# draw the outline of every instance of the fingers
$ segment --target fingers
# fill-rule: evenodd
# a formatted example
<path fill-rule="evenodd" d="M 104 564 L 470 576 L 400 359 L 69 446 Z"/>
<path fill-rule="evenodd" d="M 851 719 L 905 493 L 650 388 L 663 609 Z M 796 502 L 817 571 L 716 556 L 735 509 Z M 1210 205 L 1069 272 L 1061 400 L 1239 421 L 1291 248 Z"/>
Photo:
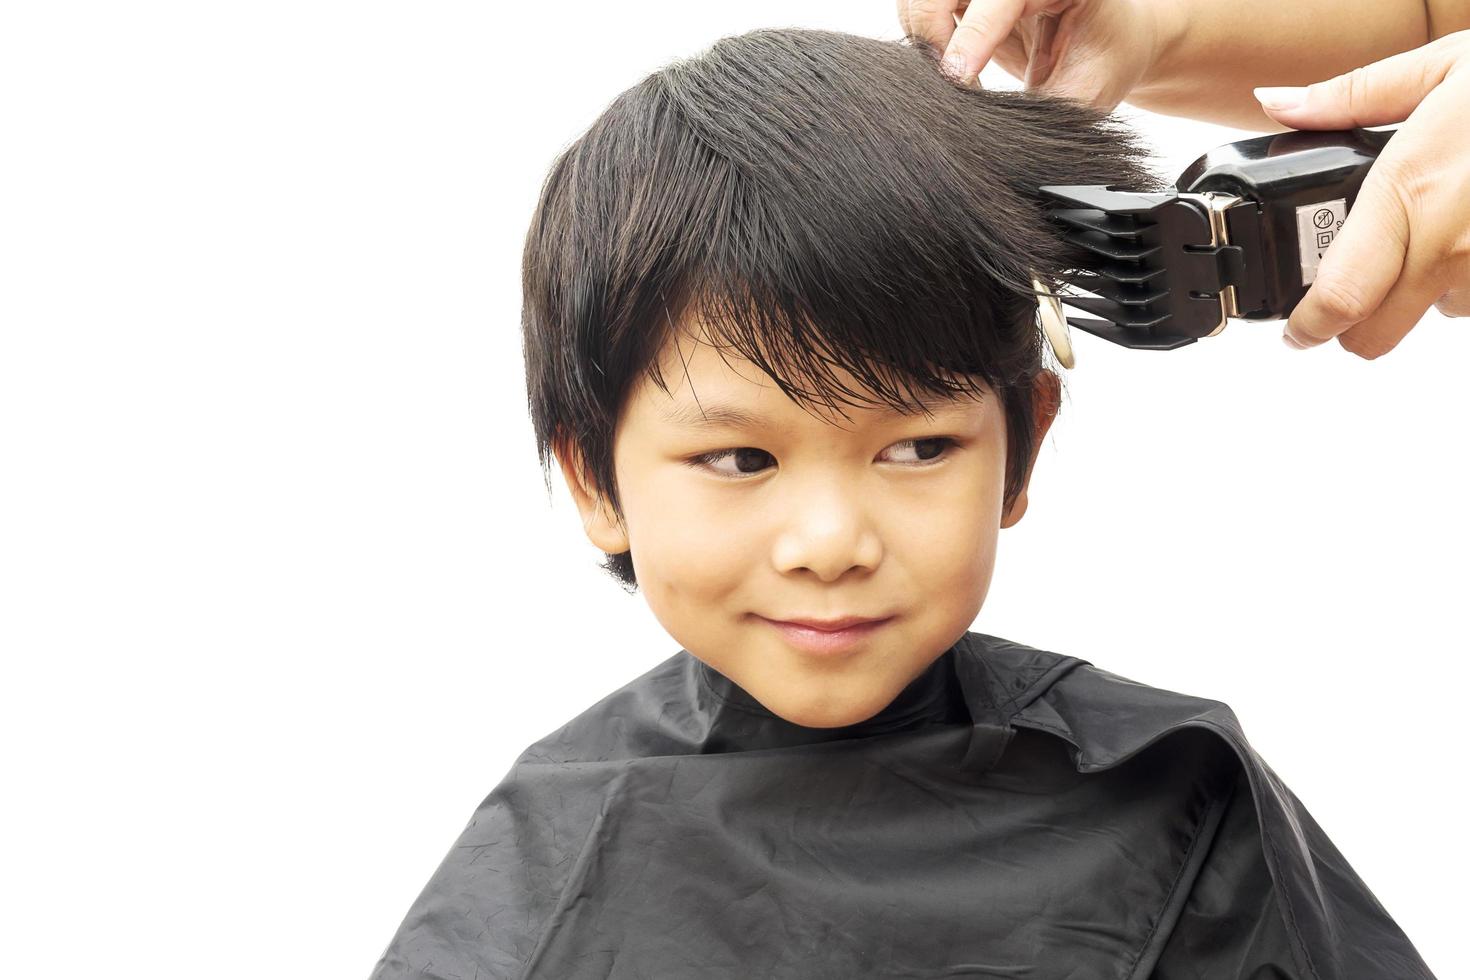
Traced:
<path fill-rule="evenodd" d="M 1418 48 L 1407 51 L 1305 87 L 1259 88 L 1254 90 L 1265 111 L 1282 124 L 1301 129 L 1341 129 L 1405 121 L 1427 94 L 1442 82 L 1470 42 L 1459 34 L 1451 34 Z"/>
<path fill-rule="evenodd" d="M 1344 349 L 1365 359 L 1371 360 L 1390 352 L 1420 322 L 1443 287 L 1408 275 L 1398 282 L 1384 301 L 1371 316 L 1346 330 L 1336 337 Z"/>
<path fill-rule="evenodd" d="M 1323 256 L 1314 281 L 1290 315 L 1283 335 L 1303 347 L 1317 346 L 1367 319 L 1382 303 L 1402 273 L 1409 247 L 1409 221 L 1401 200 L 1392 189 L 1381 160 L 1370 170 L 1338 235 Z"/>
<path fill-rule="evenodd" d="M 900 23 L 906 34 L 927 40 L 942 52 L 947 48 L 955 29 L 955 16 L 961 5 L 961 0 L 897 0 Z"/>
<path fill-rule="evenodd" d="M 1018 24 L 1025 18 L 1040 14 L 1036 40 L 1027 51 L 1025 87 L 1029 89 L 1043 84 L 1055 67 L 1055 50 L 1060 17 L 1074 5 L 1074 0 L 898 0 L 900 22 L 908 35 L 924 39 L 943 51 L 943 69 L 958 82 L 973 87 L 981 71 L 1007 41 L 1015 38 Z"/>
<path fill-rule="evenodd" d="M 1397 116 L 1412 99 L 1405 121 L 1375 160 L 1338 236 L 1324 254 L 1315 281 L 1290 316 L 1283 338 L 1313 347 L 1335 337 L 1344 348 L 1370 360 L 1394 348 L 1437 302 L 1456 310 L 1463 299 L 1454 295 L 1470 284 L 1470 235 L 1466 231 L 1470 190 L 1470 138 L 1459 125 L 1470 84 L 1465 72 L 1442 69 L 1443 52 L 1424 59 L 1424 71 L 1401 76 L 1364 74 L 1334 111 L 1318 101 L 1313 123 L 1342 125 Z M 1386 84 L 1375 88 L 1375 76 Z"/>
<path fill-rule="evenodd" d="M 1037 88 L 1045 83 L 1051 75 L 1055 67 L 1056 36 L 1059 17 L 1047 14 L 1042 14 L 1036 18 L 1036 36 L 1023 78 L 1023 87 L 1028 90 Z"/>
<path fill-rule="evenodd" d="M 952 34 L 944 58 L 947 69 L 962 83 L 970 85 L 993 55 L 995 50 L 1014 28 L 1018 20 L 1027 12 L 1028 0 L 972 0 Z"/>
<path fill-rule="evenodd" d="M 1390 352 L 1423 318 L 1432 304 L 1455 299 L 1455 290 L 1447 291 L 1446 270 L 1441 259 L 1450 253 L 1438 231 L 1414 205 L 1416 183 L 1391 159 L 1386 167 L 1382 161 L 1371 171 L 1339 235 L 1324 255 L 1316 280 L 1291 314 L 1283 337 L 1292 346 L 1312 347 L 1334 338 L 1348 351 L 1369 360 Z"/>

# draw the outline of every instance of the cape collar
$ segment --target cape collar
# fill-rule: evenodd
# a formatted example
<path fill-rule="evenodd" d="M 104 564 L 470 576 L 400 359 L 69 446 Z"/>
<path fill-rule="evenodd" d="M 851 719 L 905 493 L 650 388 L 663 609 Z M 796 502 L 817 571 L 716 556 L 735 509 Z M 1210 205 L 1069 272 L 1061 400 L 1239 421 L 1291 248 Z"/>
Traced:
<path fill-rule="evenodd" d="M 962 687 L 955 674 L 955 647 L 951 645 L 877 714 L 851 725 L 834 728 L 809 728 L 788 722 L 768 709 L 747 691 L 706 663 L 694 658 L 694 668 L 701 693 L 709 699 L 705 707 L 719 714 L 747 715 L 753 720 L 746 728 L 767 729 L 787 736 L 786 744 L 867 737 L 918 728 L 933 724 L 956 723 L 968 720 Z"/>
<path fill-rule="evenodd" d="M 706 721 L 704 752 L 725 752 L 790 747 L 911 731 L 935 725 L 969 724 L 973 732 L 961 766 L 983 770 L 995 765 L 1014 731 L 1010 721 L 1061 675 L 1084 661 L 1028 647 L 984 634 L 966 632 L 877 714 L 854 725 L 823 729 L 800 726 L 777 716 L 732 680 L 684 650 L 692 675 L 696 710 Z"/>

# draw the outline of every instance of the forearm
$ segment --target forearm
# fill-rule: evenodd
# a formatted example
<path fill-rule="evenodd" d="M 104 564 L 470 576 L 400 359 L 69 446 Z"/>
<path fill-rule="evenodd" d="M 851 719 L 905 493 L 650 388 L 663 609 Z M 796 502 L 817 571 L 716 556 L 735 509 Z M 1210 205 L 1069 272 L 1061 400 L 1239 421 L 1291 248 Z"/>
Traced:
<path fill-rule="evenodd" d="M 1426 3 L 1422 0 L 1133 0 L 1151 9 L 1158 21 L 1161 51 L 1153 69 L 1129 95 L 1126 102 L 1153 112 L 1194 118 L 1252 130 L 1276 132 L 1284 128 L 1262 112 L 1251 91 L 1255 86 L 1307 85 L 1432 41 L 1431 29 L 1440 34 L 1453 30 L 1451 8 L 1470 6 L 1457 0 Z"/>

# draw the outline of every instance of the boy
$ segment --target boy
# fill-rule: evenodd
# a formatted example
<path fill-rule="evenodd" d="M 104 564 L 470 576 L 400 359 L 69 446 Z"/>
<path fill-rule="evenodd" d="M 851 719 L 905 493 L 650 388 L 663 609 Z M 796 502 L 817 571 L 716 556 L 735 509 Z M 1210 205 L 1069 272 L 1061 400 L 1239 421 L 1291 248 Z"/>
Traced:
<path fill-rule="evenodd" d="M 1037 450 L 1059 403 L 1059 377 L 1044 366 L 1031 277 L 1046 283 L 1079 257 L 1048 227 L 1034 189 L 1041 184 L 1155 186 L 1128 131 L 1077 103 L 959 87 L 940 72 L 933 50 L 819 31 L 775 30 L 729 38 L 625 91 L 552 167 L 526 242 L 524 336 L 529 401 L 543 467 L 554 454 L 608 572 L 637 589 L 682 650 L 525 750 L 436 871 L 379 962 L 373 978 L 935 978 L 1431 978 L 1419 955 L 1294 796 L 1252 750 L 1226 704 L 1139 685 L 1081 660 L 970 631 L 989 587 L 998 530 L 1021 519 Z"/>

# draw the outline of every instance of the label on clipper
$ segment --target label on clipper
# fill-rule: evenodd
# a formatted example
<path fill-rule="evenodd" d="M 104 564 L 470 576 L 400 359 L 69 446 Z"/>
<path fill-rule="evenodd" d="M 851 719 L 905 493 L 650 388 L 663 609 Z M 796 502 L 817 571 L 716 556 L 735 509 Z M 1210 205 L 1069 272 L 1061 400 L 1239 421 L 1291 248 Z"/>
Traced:
<path fill-rule="evenodd" d="M 1322 256 L 1340 230 L 1347 214 L 1347 205 L 1344 197 L 1335 200 L 1300 206 L 1296 210 L 1300 264 L 1303 285 L 1309 285 L 1314 282 Z"/>

